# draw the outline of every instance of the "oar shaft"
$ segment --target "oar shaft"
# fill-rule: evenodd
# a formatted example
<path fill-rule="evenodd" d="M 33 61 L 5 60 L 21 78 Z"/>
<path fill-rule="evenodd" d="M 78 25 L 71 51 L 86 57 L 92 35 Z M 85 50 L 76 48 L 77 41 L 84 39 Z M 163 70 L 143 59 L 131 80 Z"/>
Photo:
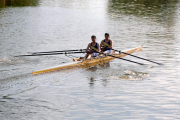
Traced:
<path fill-rule="evenodd" d="M 81 53 L 85 53 L 83 52 L 65 52 L 63 53 L 53 53 L 49 54 L 51 53 L 47 54 L 38 54 L 24 55 L 15 56 L 13 57 L 18 57 L 31 56 L 40 56 L 47 55 L 51 55 L 64 54 L 70 54 Z"/>
<path fill-rule="evenodd" d="M 128 53 L 122 52 L 118 50 L 112 49 L 113 50 L 118 51 L 116 52 L 121 52 L 121 53 L 135 57 L 141 59 L 154 63 L 158 64 L 159 65 L 164 65 L 162 63 L 158 63 L 144 58 L 133 55 Z"/>
<path fill-rule="evenodd" d="M 133 55 L 123 52 L 121 53 L 126 54 L 137 58 L 145 60 L 150 62 L 155 63 L 159 65 L 164 65 L 162 63 L 158 63 L 147 59 L 143 58 Z"/>
<path fill-rule="evenodd" d="M 120 59 L 131 62 L 141 65 L 145 65 L 145 64 L 133 61 L 126 59 L 118 57 L 112 55 L 108 55 L 104 53 L 96 51 L 98 53 L 102 54 L 116 58 Z"/>
<path fill-rule="evenodd" d="M 44 54 L 49 53 L 55 53 L 64 52 L 77 51 L 84 51 L 86 49 L 79 49 L 75 50 L 68 50 L 58 51 L 54 51 L 42 52 L 34 52 L 30 54 L 37 54 L 46 53 Z"/>
<path fill-rule="evenodd" d="M 113 57 L 127 61 L 139 64 L 140 65 L 145 65 L 145 64 L 133 61 L 126 59 L 118 57 L 112 55 L 108 55 L 112 57 Z"/>

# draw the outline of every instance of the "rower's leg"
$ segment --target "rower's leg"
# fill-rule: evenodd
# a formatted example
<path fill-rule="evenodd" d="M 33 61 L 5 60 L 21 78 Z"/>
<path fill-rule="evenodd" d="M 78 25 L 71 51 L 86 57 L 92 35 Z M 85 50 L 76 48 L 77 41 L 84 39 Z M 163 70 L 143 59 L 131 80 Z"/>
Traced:
<path fill-rule="evenodd" d="M 114 54 L 116 52 L 113 50 L 112 49 L 110 54 Z"/>
<path fill-rule="evenodd" d="M 87 59 L 89 57 L 89 53 L 87 53 L 84 58 L 85 59 Z"/>
<path fill-rule="evenodd" d="M 91 53 L 87 58 L 88 59 L 90 59 L 92 57 Z"/>
<path fill-rule="evenodd" d="M 106 54 L 107 54 L 107 51 L 102 52 Z"/>
<path fill-rule="evenodd" d="M 97 57 L 98 55 L 98 53 L 93 53 L 93 57 Z"/>
<path fill-rule="evenodd" d="M 95 57 L 93 52 L 91 55 L 90 53 L 91 58 Z"/>
<path fill-rule="evenodd" d="M 112 54 L 114 52 L 111 50 L 107 50 L 106 53 L 108 54 Z"/>
<path fill-rule="evenodd" d="M 97 57 L 101 56 L 100 52 L 97 56 Z"/>

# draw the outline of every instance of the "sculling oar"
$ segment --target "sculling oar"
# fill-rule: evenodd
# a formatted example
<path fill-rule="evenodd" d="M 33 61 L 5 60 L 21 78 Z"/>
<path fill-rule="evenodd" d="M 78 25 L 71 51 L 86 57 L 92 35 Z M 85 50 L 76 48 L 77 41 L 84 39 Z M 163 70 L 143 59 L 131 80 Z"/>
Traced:
<path fill-rule="evenodd" d="M 95 52 L 109 56 L 120 59 L 131 62 L 136 63 L 140 65 L 147 65 L 145 64 L 133 61 L 126 59 L 118 57 L 111 55 L 106 54 L 101 52 L 95 51 Z"/>
<path fill-rule="evenodd" d="M 154 63 L 158 64 L 159 65 L 163 65 L 165 64 L 155 62 L 144 58 L 133 55 L 128 53 L 122 52 L 118 50 L 112 49 L 113 50 L 118 52 L 121 53 L 135 57 L 141 59 Z"/>
<path fill-rule="evenodd" d="M 69 54 L 82 53 L 86 53 L 84 52 L 63 52 L 65 53 L 61 52 L 62 53 L 58 52 L 60 53 L 53 53 L 39 54 L 35 54 L 25 55 L 21 55 L 15 56 L 13 57 L 18 57 L 31 56 L 38 56 L 47 55 L 51 55 L 64 54 Z"/>
<path fill-rule="evenodd" d="M 75 50 L 68 50 L 58 51 L 54 51 L 42 52 L 34 52 L 30 54 L 40 54 L 43 53 L 41 54 L 48 53 L 55 53 L 64 52 L 77 51 L 81 51 L 81 52 L 87 49 L 79 49 Z"/>

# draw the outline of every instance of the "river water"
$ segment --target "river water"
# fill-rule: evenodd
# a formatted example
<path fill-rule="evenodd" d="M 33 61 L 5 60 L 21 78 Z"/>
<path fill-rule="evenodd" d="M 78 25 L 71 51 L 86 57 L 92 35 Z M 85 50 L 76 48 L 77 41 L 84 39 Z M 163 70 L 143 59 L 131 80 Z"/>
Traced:
<path fill-rule="evenodd" d="M 20 2 L 17 0 L 5 0 L 0 2 L 0 120 L 39 119 L 51 120 L 58 119 L 136 119 L 153 119 L 157 120 L 168 119 L 180 119 L 180 56 L 179 52 L 180 48 L 180 1 L 176 0 L 159 0 L 155 1 L 141 0 L 60 0 L 24 0 Z M 75 69 L 59 71 L 36 75 L 31 74 L 33 71 L 71 62 L 72 59 L 63 55 L 28 57 L 15 58 L 14 55 L 28 54 L 26 52 L 49 51 L 86 48 L 87 44 L 91 41 L 91 35 L 97 35 L 97 42 L 100 42 L 104 37 L 104 32 L 108 32 L 114 43 L 114 48 L 120 50 L 129 49 L 143 45 L 143 50 L 132 54 L 164 64 L 164 66 L 160 66 L 143 60 L 128 56 L 124 58 L 147 64 L 149 65 L 144 66 L 116 59 L 110 62 L 108 67 L 99 66 L 89 69 Z M 84 54 L 76 54 L 75 57 L 84 56 Z"/>

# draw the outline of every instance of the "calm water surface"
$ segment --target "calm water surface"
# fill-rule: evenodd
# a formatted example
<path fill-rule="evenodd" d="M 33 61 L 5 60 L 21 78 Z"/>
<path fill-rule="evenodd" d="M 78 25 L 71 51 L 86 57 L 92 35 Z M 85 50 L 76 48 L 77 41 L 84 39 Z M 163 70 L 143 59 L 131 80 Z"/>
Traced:
<path fill-rule="evenodd" d="M 0 120 L 25 119 L 125 119 L 155 119 L 159 120 L 164 119 L 180 119 L 180 56 L 179 52 L 180 27 L 180 1 L 176 0 L 158 0 L 154 2 L 146 0 L 141 0 L 137 1 L 131 0 L 128 1 L 124 0 L 61 0 L 24 0 L 24 2 L 6 0 L 5 2 L 0 2 Z M 143 51 L 134 53 L 135 55 L 165 64 L 161 66 L 128 56 L 125 58 L 147 64 L 146 66 L 142 66 L 132 63 L 116 59 L 110 62 L 109 67 L 98 66 L 90 69 L 75 69 L 60 71 L 37 75 L 31 75 L 32 71 L 46 68 L 70 62 L 73 60 L 63 55 L 33 57 L 13 58 L 14 55 L 28 54 L 26 52 L 43 51 L 48 51 L 85 48 L 91 40 L 90 35 L 96 35 L 98 43 L 104 38 L 104 32 L 110 33 L 110 37 L 114 42 L 114 48 L 120 50 L 129 49 L 143 45 Z M 78 54 L 74 56 L 84 56 L 84 54 Z"/>

